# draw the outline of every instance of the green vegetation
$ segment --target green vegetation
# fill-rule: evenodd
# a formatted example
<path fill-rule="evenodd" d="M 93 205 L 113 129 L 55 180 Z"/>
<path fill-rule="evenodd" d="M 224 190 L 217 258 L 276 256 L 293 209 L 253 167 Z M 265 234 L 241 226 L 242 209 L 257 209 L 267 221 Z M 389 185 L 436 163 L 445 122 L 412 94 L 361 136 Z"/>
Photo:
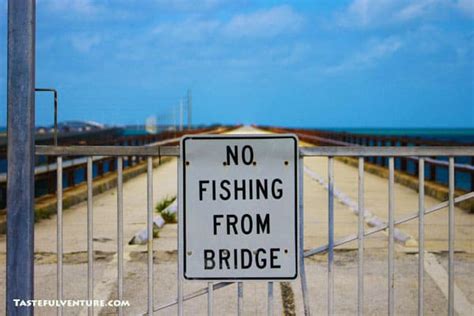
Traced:
<path fill-rule="evenodd" d="M 153 228 L 153 238 L 159 238 L 159 231 L 161 230 L 154 225 Z"/>
<path fill-rule="evenodd" d="M 167 223 L 177 223 L 176 217 L 176 213 L 172 213 L 164 211 L 160 213 L 162 217 L 166 224 Z"/>
<path fill-rule="evenodd" d="M 176 223 L 177 221 L 176 217 L 176 213 L 172 213 L 165 210 L 170 205 L 176 200 L 176 196 L 167 196 L 161 200 L 157 205 L 156 208 L 157 212 L 159 212 L 166 224 L 167 223 Z"/>
<path fill-rule="evenodd" d="M 176 196 L 166 196 L 160 201 L 158 203 L 155 208 L 157 211 L 158 212 L 160 213 L 165 210 L 168 206 L 172 204 L 176 198 Z"/>

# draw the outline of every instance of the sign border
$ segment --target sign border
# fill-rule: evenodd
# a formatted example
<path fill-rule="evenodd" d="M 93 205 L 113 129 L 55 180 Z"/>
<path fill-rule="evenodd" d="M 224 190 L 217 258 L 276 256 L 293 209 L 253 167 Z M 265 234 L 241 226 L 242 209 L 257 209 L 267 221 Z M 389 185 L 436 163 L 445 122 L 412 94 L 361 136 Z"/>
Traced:
<path fill-rule="evenodd" d="M 252 280 L 278 281 L 283 280 L 293 280 L 297 279 L 299 272 L 299 258 L 300 254 L 299 243 L 299 225 L 298 220 L 299 216 L 299 174 L 298 170 L 299 166 L 299 152 L 298 148 L 299 140 L 295 134 L 288 134 L 268 135 L 262 134 L 258 135 L 246 134 L 224 135 L 211 135 L 184 135 L 181 139 L 180 144 L 181 154 L 182 182 L 180 186 L 182 190 L 182 198 L 181 196 L 182 208 L 178 204 L 179 216 L 182 217 L 182 229 L 178 236 L 179 239 L 178 244 L 182 243 L 182 247 L 180 254 L 182 258 L 181 262 L 183 269 L 183 276 L 185 280 L 197 280 L 201 281 L 210 280 L 229 281 Z M 190 277 L 186 275 L 186 189 L 186 158 L 185 153 L 186 141 L 196 139 L 283 139 L 288 137 L 294 141 L 295 177 L 294 215 L 295 221 L 294 223 L 295 227 L 295 275 L 288 277 L 202 277 Z"/>

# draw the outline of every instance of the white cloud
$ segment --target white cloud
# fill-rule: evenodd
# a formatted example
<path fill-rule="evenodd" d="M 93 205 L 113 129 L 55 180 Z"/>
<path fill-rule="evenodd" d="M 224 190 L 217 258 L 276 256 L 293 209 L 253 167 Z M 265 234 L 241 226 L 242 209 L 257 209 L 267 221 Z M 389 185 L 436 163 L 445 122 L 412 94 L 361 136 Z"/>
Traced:
<path fill-rule="evenodd" d="M 440 5 L 442 5 L 444 1 L 434 0 L 425 0 L 421 1 L 417 1 L 401 7 L 398 12 L 393 15 L 396 20 L 410 20 L 422 17 L 434 12 L 432 11 L 436 11 Z"/>
<path fill-rule="evenodd" d="M 179 11 L 205 11 L 215 9 L 224 5 L 232 1 L 226 0 L 155 0 L 156 4 L 163 8 Z"/>
<path fill-rule="evenodd" d="M 395 1 L 389 0 L 354 0 L 342 14 L 339 14 L 338 21 L 340 25 L 347 26 L 367 26 L 372 24 L 382 16 L 386 14 L 386 12 L 392 9 Z"/>
<path fill-rule="evenodd" d="M 153 28 L 150 35 L 150 40 L 168 40 L 176 42 L 196 42 L 209 40 L 214 37 L 222 39 L 229 38 L 233 40 L 240 38 L 269 38 L 284 34 L 294 33 L 301 29 L 304 22 L 303 17 L 287 6 L 279 6 L 268 9 L 245 14 L 237 14 L 227 20 L 207 19 L 202 19 L 194 17 L 183 21 L 168 23 L 162 23 Z"/>
<path fill-rule="evenodd" d="M 41 2 L 45 3 L 51 10 L 78 14 L 87 15 L 95 14 L 102 9 L 97 3 L 91 0 L 44 0 L 39 3 L 41 6 Z"/>
<path fill-rule="evenodd" d="M 354 0 L 346 9 L 336 14 L 336 21 L 340 26 L 365 28 L 376 27 L 383 25 L 397 24 L 416 20 L 433 18 L 441 16 L 447 12 L 462 12 L 466 15 L 470 16 L 474 16 L 474 0 L 460 0 L 456 1 L 446 0 L 419 0 L 415 1 L 405 0 Z"/>
<path fill-rule="evenodd" d="M 177 23 L 167 23 L 161 24 L 156 27 L 151 31 L 153 35 L 161 36 L 165 36 L 176 41 L 186 41 L 184 42 L 205 40 L 209 36 L 211 36 L 216 33 L 221 23 L 216 20 L 207 20 L 190 19 Z"/>
<path fill-rule="evenodd" d="M 299 30 L 302 26 L 304 22 L 304 18 L 288 6 L 279 6 L 266 10 L 262 10 L 247 14 L 240 14 L 233 17 L 223 28 L 223 32 L 226 36 L 235 37 L 273 37 L 282 34 L 289 33 L 293 33 Z"/>
<path fill-rule="evenodd" d="M 78 51 L 82 53 L 89 53 L 93 47 L 98 46 L 101 42 L 101 36 L 97 34 L 78 34 L 76 35 L 72 35 L 70 38 L 71 43 L 74 48 Z"/>
<path fill-rule="evenodd" d="M 324 72 L 331 74 L 340 73 L 346 71 L 362 69 L 373 67 L 384 59 L 389 57 L 399 50 L 403 46 L 403 42 L 398 37 L 389 37 L 382 40 L 374 40 L 370 42 L 366 50 L 357 53 L 338 64 L 334 66 L 327 67 Z"/>
<path fill-rule="evenodd" d="M 257 40 L 250 47 L 246 41 L 250 39 L 272 39 L 283 34 L 292 34 L 301 30 L 305 23 L 304 17 L 288 6 L 278 6 L 264 10 L 260 10 L 244 14 L 238 13 L 227 18 L 207 17 L 207 15 L 193 15 L 189 18 L 182 20 L 163 22 L 137 35 L 122 37 L 118 39 L 118 48 L 115 53 L 118 59 L 139 60 L 148 55 L 157 55 L 157 62 L 182 64 L 186 62 L 194 63 L 199 60 L 200 65 L 213 64 L 247 67 L 251 65 L 268 64 L 275 64 L 286 66 L 298 63 L 309 54 L 310 49 L 305 42 L 299 42 L 294 38 L 287 38 L 283 41 L 262 42 Z"/>
<path fill-rule="evenodd" d="M 472 0 L 460 0 L 456 2 L 456 6 L 458 10 L 459 10 L 464 14 L 472 18 L 474 18 L 474 1 Z"/>

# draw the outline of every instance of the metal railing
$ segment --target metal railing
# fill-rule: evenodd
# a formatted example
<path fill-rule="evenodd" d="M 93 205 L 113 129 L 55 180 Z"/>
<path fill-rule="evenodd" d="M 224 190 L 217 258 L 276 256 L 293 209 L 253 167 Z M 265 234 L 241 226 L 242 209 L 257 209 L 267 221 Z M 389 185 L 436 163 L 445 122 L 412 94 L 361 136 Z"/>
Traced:
<path fill-rule="evenodd" d="M 334 315 L 334 248 L 358 240 L 358 305 L 357 310 L 359 315 L 363 315 L 364 301 L 364 238 L 388 229 L 388 315 L 394 315 L 394 261 L 394 236 L 395 226 L 419 218 L 418 301 L 418 314 L 423 316 L 424 285 L 424 216 L 431 213 L 448 207 L 448 221 L 449 237 L 448 266 L 449 286 L 448 307 L 449 315 L 454 315 L 454 204 L 474 198 L 474 192 L 454 197 L 454 174 L 455 170 L 454 157 L 461 156 L 474 156 L 474 147 L 360 147 L 300 147 L 299 178 L 299 203 L 300 277 L 305 315 L 310 315 L 310 295 L 307 284 L 304 259 L 327 251 L 328 283 L 327 294 L 329 315 Z M 88 273 L 87 299 L 94 299 L 93 286 L 94 282 L 92 220 L 93 207 L 92 180 L 93 156 L 117 156 L 117 219 L 117 279 L 118 299 L 123 300 L 123 156 L 145 156 L 147 160 L 147 232 L 148 302 L 146 315 L 178 304 L 178 314 L 183 315 L 183 302 L 207 294 L 208 314 L 213 315 L 213 292 L 235 283 L 233 282 L 210 282 L 207 286 L 184 296 L 184 282 L 180 276 L 177 277 L 178 288 L 177 299 L 159 306 L 154 305 L 153 262 L 153 158 L 167 156 L 180 158 L 178 146 L 75 146 L 69 147 L 47 146 L 36 146 L 36 155 L 57 156 L 57 297 L 60 301 L 63 297 L 62 184 L 62 156 L 87 156 L 87 176 L 88 198 L 87 209 Z M 304 157 L 328 157 L 328 243 L 316 248 L 304 250 L 304 228 L 303 183 Z M 334 240 L 334 157 L 345 156 L 358 158 L 358 233 L 338 240 Z M 388 158 L 389 164 L 388 193 L 388 223 L 366 230 L 364 228 L 364 171 L 365 157 L 380 156 Z M 419 171 L 419 209 L 411 215 L 400 219 L 394 219 L 394 157 L 418 157 Z M 449 199 L 429 209 L 424 209 L 424 169 L 425 157 L 444 156 L 449 157 Z M 243 299 L 244 283 L 237 282 L 237 310 L 239 316 L 243 314 Z M 268 282 L 267 299 L 267 315 L 273 315 L 273 282 Z M 123 314 L 122 306 L 117 308 L 118 315 Z M 88 307 L 89 314 L 93 315 L 93 307 Z M 58 306 L 58 313 L 62 315 L 62 308 Z"/>
<path fill-rule="evenodd" d="M 128 136 L 121 136 L 114 139 L 106 139 L 110 145 L 117 146 L 131 145 L 134 146 L 158 146 L 169 145 L 179 142 L 180 136 L 185 134 L 206 133 L 216 133 L 231 129 L 231 127 L 211 127 L 209 128 L 198 128 L 191 130 L 172 132 L 167 131 L 156 134 Z M 54 194 L 56 191 L 55 182 L 57 166 L 56 162 L 49 157 L 37 155 L 37 160 L 44 158 L 50 158 L 45 161 L 37 161 L 34 169 L 35 181 L 35 196 L 36 198 L 49 194 Z M 87 175 L 87 158 L 79 156 L 68 157 L 63 156 L 63 175 L 67 180 L 63 185 L 63 189 L 73 187 L 81 184 L 86 181 Z M 117 164 L 115 157 L 94 156 L 93 160 L 95 168 L 94 173 L 94 178 L 103 176 L 110 172 L 116 172 L 115 168 Z M 6 205 L 7 172 L 0 172 L 0 212 Z M 124 170 L 141 163 L 140 157 L 132 156 L 128 156 L 123 159 Z M 86 143 L 91 143 L 97 146 L 103 146 L 102 142 L 98 140 L 104 137 L 99 137 L 96 139 L 89 139 Z M 64 139 L 59 143 L 63 146 L 68 146 Z M 70 143 L 75 145 L 81 142 L 77 140 Z M 36 89 L 43 91 L 49 91 L 53 89 Z M 1 154 L 1 147 L 0 150 L 0 160 L 5 159 Z M 55 145 L 57 145 L 57 134 L 55 137 Z"/>
<path fill-rule="evenodd" d="M 415 137 L 395 136 L 385 136 L 353 134 L 342 132 L 335 132 L 301 129 L 284 129 L 276 127 L 261 127 L 270 131 L 280 133 L 295 133 L 302 140 L 317 146 L 365 146 L 376 147 L 395 146 L 399 147 L 438 146 L 450 146 L 454 145 L 463 146 L 472 146 L 472 143 L 462 143 L 451 141 L 437 141 Z M 474 191 L 474 157 L 467 159 L 464 157 L 460 157 L 459 161 L 465 161 L 455 163 L 456 173 L 459 175 L 455 182 L 456 189 L 467 191 Z M 425 172 L 427 180 L 447 186 L 449 179 L 446 179 L 442 176 L 448 167 L 448 161 L 440 160 L 439 157 L 434 156 L 432 157 L 424 157 L 426 170 Z M 409 175 L 418 176 L 418 158 L 414 156 L 395 158 L 395 170 L 401 171 Z M 366 162 L 379 166 L 388 168 L 388 163 L 386 157 L 375 157 L 367 157 Z"/>

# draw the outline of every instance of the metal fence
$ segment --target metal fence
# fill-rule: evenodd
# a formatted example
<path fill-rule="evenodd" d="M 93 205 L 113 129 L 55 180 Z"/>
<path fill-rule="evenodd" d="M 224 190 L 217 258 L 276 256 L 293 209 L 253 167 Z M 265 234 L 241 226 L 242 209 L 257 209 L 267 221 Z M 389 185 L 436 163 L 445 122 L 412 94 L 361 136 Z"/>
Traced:
<path fill-rule="evenodd" d="M 454 204 L 474 197 L 474 192 L 454 197 L 454 178 L 455 170 L 454 157 L 463 156 L 474 156 L 474 147 L 360 147 L 300 147 L 299 178 L 299 187 L 300 277 L 305 314 L 310 315 L 310 305 L 311 295 L 308 291 L 304 259 L 324 252 L 328 253 L 327 270 L 328 285 L 327 289 L 328 315 L 334 315 L 334 248 L 358 240 L 358 305 L 357 310 L 359 315 L 363 314 L 364 300 L 364 238 L 379 232 L 388 230 L 388 315 L 394 315 L 394 234 L 395 226 L 419 218 L 418 302 L 418 314 L 423 315 L 424 281 L 424 215 L 443 209 L 448 207 L 449 245 L 448 263 L 449 287 L 448 307 L 449 315 L 454 315 L 454 235 L 455 231 Z M 87 298 L 93 299 L 94 272 L 92 223 L 93 203 L 93 185 L 92 180 L 93 156 L 109 156 L 117 158 L 117 263 L 117 299 L 123 300 L 123 157 L 136 156 L 147 157 L 147 205 L 148 301 L 146 315 L 177 305 L 179 315 L 183 315 L 183 302 L 204 295 L 208 296 L 208 314 L 213 315 L 213 292 L 230 285 L 235 282 L 212 282 L 205 287 L 184 296 L 184 281 L 177 275 L 177 298 L 166 304 L 155 306 L 153 299 L 154 290 L 153 277 L 153 158 L 168 156 L 180 159 L 178 146 L 76 146 L 68 147 L 46 146 L 36 146 L 36 155 L 56 156 L 57 162 L 57 300 L 63 299 L 63 273 L 62 180 L 63 156 L 87 156 L 87 185 L 88 191 L 87 214 L 88 265 Z M 304 250 L 303 164 L 304 157 L 328 157 L 328 243 L 313 249 Z M 358 157 L 358 233 L 338 240 L 334 240 L 334 157 Z M 387 157 L 389 170 L 388 189 L 388 223 L 368 230 L 364 230 L 364 165 L 366 157 Z M 394 219 L 394 161 L 395 157 L 418 157 L 419 171 L 419 211 L 409 216 L 398 219 Z M 442 156 L 448 157 L 449 171 L 449 199 L 429 209 L 424 208 L 424 169 L 425 157 Z M 238 316 L 243 314 L 243 282 L 238 282 L 237 301 Z M 273 315 L 273 282 L 268 282 L 267 313 Z M 119 306 L 116 311 L 120 316 L 125 312 Z M 93 314 L 93 307 L 88 307 L 90 316 Z M 58 306 L 58 314 L 62 314 L 62 308 Z"/>
<path fill-rule="evenodd" d="M 422 139 L 414 137 L 365 135 L 353 134 L 342 132 L 335 132 L 301 129 L 284 129 L 276 127 L 262 127 L 272 132 L 283 133 L 295 133 L 302 140 L 318 146 L 367 146 L 374 147 L 395 146 L 399 147 L 436 146 L 473 146 L 473 143 L 461 143 L 453 141 L 437 141 L 426 139 Z M 455 188 L 460 190 L 469 191 L 474 191 L 474 157 L 457 157 L 455 164 L 456 179 L 455 180 Z M 449 180 L 445 176 L 449 164 L 447 160 L 443 160 L 444 157 L 424 157 L 425 162 L 424 169 L 426 180 L 438 183 L 442 185 L 447 185 Z M 417 176 L 419 167 L 418 161 L 418 157 L 409 156 L 395 158 L 395 169 L 410 175 Z M 383 167 L 388 167 L 388 161 L 386 157 L 366 157 L 366 162 Z"/>
<path fill-rule="evenodd" d="M 85 143 L 89 145 L 100 146 L 107 144 L 115 146 L 123 146 L 127 145 L 140 146 L 155 146 L 169 144 L 179 141 L 179 137 L 185 134 L 205 133 L 212 133 L 221 132 L 230 128 L 222 126 L 223 127 L 198 128 L 182 131 L 164 131 L 157 134 L 121 136 L 115 135 L 97 135 L 93 139 L 90 135 L 82 139 L 77 135 L 68 139 L 59 139 L 60 146 L 67 146 Z M 36 157 L 36 165 L 34 169 L 35 179 L 35 197 L 39 197 L 56 192 L 56 162 L 52 156 L 45 157 L 38 155 Z M 63 157 L 63 174 L 66 180 L 63 184 L 63 189 L 73 187 L 81 184 L 86 181 L 87 175 L 87 165 L 86 158 L 82 157 Z M 105 175 L 110 172 L 114 172 L 117 164 L 115 157 L 106 157 L 96 156 L 93 158 L 94 164 L 93 172 L 94 178 Z M 7 173 L 3 171 L 0 175 L 0 213 L 6 206 Z M 125 169 L 133 166 L 142 162 L 140 157 L 134 157 L 130 156 L 123 159 L 123 165 Z M 7 158 L 2 153 L 2 147 L 0 143 L 0 163 Z M 53 141 L 57 146 L 58 142 L 56 134 Z M 42 140 L 35 144 L 45 144 Z"/>

